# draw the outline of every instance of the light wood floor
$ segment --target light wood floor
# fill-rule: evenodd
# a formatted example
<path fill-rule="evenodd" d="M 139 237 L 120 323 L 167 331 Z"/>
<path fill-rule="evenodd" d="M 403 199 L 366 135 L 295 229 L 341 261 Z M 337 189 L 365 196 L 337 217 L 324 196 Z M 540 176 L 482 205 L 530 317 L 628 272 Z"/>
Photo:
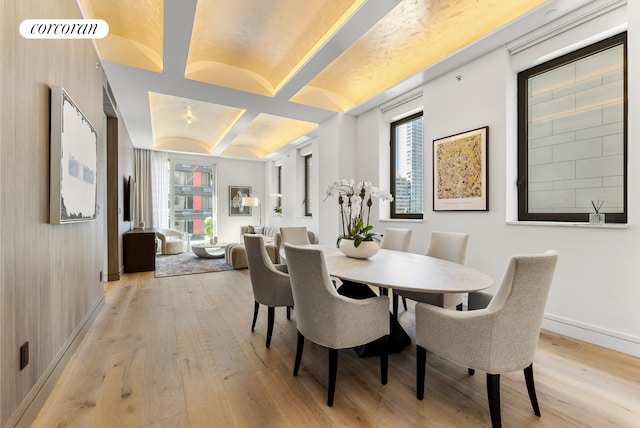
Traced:
<path fill-rule="evenodd" d="M 255 333 L 250 331 L 253 301 L 247 270 L 155 279 L 152 273 L 126 274 L 122 280 L 107 284 L 106 304 L 35 421 L 33 427 L 229 427 L 398 426 L 473 427 L 490 425 L 484 373 L 469 376 L 466 369 L 429 354 L 424 402 L 415 399 L 415 345 L 389 358 L 389 382 L 385 387 L 379 383 L 379 359 L 373 358 L 360 359 L 350 350 L 340 351 L 334 408 L 326 407 L 327 351 L 307 341 L 299 375 L 292 377 L 296 338 L 295 311 L 287 322 L 284 309 L 278 309 L 271 349 L 265 349 L 266 308 L 262 307 Z M 521 371 L 502 377 L 502 416 L 504 427 L 640 427 L 640 360 L 543 331 L 534 363 L 535 376 L 542 417 L 533 416 Z M 415 332 L 412 306 L 407 313 L 401 310 L 400 320 L 413 338 Z"/>

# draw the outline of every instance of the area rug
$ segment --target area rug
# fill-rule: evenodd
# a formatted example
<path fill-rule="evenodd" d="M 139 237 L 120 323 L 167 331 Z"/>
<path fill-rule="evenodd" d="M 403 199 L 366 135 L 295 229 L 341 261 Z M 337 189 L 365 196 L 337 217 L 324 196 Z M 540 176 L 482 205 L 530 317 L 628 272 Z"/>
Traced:
<path fill-rule="evenodd" d="M 203 273 L 225 271 L 234 269 L 230 265 L 226 263 L 225 258 L 213 259 L 200 258 L 189 251 L 184 253 L 173 255 L 162 255 L 158 254 L 156 257 L 156 262 L 155 277 L 163 277 Z"/>

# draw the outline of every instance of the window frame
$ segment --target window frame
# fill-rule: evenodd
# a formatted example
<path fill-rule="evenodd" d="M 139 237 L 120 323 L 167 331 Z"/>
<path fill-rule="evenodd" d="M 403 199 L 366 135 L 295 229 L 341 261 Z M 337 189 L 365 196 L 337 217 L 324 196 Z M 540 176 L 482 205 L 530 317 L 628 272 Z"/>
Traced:
<path fill-rule="evenodd" d="M 608 38 L 533 67 L 518 73 L 517 80 L 518 152 L 518 171 L 517 175 L 518 203 L 518 221 L 582 222 L 589 222 L 589 213 L 529 213 L 528 208 L 528 169 L 528 88 L 527 83 L 530 78 L 622 44 L 623 50 L 623 187 L 623 212 L 613 213 L 605 213 L 605 223 L 627 223 L 628 168 L 627 161 L 628 135 L 628 80 L 627 57 L 627 33 L 624 32 Z"/>
<path fill-rule="evenodd" d="M 396 212 L 396 146 L 397 144 L 395 135 L 397 135 L 395 131 L 397 127 L 409 122 L 413 121 L 418 118 L 422 118 L 423 124 L 423 141 L 424 139 L 424 118 L 423 111 L 420 111 L 393 122 L 389 124 L 390 134 L 390 193 L 394 196 L 394 200 L 390 204 L 390 210 L 389 217 L 392 219 L 417 219 L 422 220 L 424 217 L 424 140 L 423 143 L 423 150 L 422 154 L 423 164 L 422 177 L 423 187 L 423 202 L 422 213 L 411 213 L 405 214 Z"/>

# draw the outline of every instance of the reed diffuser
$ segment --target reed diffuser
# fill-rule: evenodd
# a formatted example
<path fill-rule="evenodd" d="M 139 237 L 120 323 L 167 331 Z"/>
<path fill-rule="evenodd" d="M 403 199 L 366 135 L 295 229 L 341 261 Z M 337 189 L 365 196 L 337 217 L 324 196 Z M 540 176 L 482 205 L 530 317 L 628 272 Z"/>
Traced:
<path fill-rule="evenodd" d="M 594 209 L 594 212 L 589 214 L 589 223 L 592 224 L 604 224 L 605 222 L 605 214 L 600 212 L 603 205 L 604 205 L 604 201 L 600 202 L 598 199 L 595 203 L 592 199 L 591 203 Z"/>

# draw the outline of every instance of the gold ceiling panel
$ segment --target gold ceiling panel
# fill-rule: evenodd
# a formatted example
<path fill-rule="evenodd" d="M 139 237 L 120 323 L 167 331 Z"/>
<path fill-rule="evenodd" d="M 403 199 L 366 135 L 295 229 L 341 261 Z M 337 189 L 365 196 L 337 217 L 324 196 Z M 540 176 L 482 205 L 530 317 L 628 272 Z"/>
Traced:
<path fill-rule="evenodd" d="M 216 146 L 229 131 L 242 115 L 245 110 L 231 107 L 149 92 L 149 100 L 154 148 L 161 150 L 168 150 L 206 154 L 210 154 Z"/>
<path fill-rule="evenodd" d="M 272 97 L 357 9 L 365 0 L 302 1 L 296 0 L 264 1 L 246 0 L 198 0 L 186 69 L 185 78 Z"/>
<path fill-rule="evenodd" d="M 95 40 L 101 59 L 150 71 L 161 72 L 163 68 L 163 48 L 164 0 L 138 0 L 134 1 L 126 0 L 77 0 L 85 18 L 105 20 L 109 25 L 109 34 L 103 39 Z"/>
<path fill-rule="evenodd" d="M 452 53 L 486 35 L 512 20 L 542 4 L 545 0 L 404 0 L 295 95 L 290 101 L 340 112 L 346 111 Z"/>
<path fill-rule="evenodd" d="M 223 156 L 239 157 L 260 159 L 283 146 L 317 128 L 319 124 L 262 113 L 261 113 L 243 130 L 222 153 Z"/>

